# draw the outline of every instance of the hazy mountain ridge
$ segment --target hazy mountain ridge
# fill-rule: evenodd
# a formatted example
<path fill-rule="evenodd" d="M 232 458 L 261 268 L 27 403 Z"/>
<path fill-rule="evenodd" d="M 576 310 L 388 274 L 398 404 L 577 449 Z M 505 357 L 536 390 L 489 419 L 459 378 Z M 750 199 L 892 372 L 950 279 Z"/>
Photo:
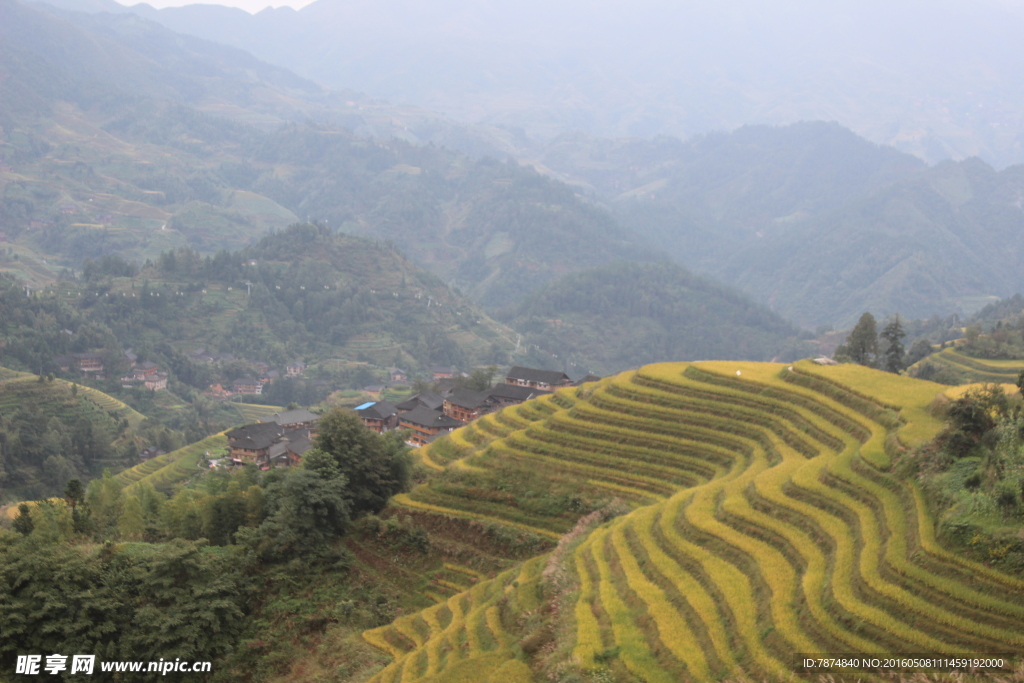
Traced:
<path fill-rule="evenodd" d="M 360 98 L 333 108 L 341 94 L 326 91 L 235 51 L 174 34 L 128 13 L 49 17 L 5 0 L 6 31 L 20 35 L 0 44 L 10 55 L 2 105 L 8 113 L 0 152 L 14 172 L 1 175 L 3 231 L 17 242 L 74 265 L 73 259 L 113 252 L 138 260 L 185 245 L 209 252 L 237 248 L 265 231 L 311 217 L 353 233 L 392 240 L 415 261 L 490 307 L 509 306 L 530 291 L 566 273 L 625 259 L 649 259 L 654 251 L 735 286 L 801 325 L 848 324 L 864 310 L 917 317 L 971 311 L 988 297 L 1011 295 L 1023 285 L 1015 270 L 1023 189 L 1016 166 L 998 173 L 978 160 L 929 167 L 910 155 L 866 141 L 835 123 L 804 123 L 781 127 L 754 126 L 692 138 L 602 139 L 581 134 L 563 135 L 545 145 L 418 114 Z M 411 139 L 437 123 L 439 133 L 489 150 L 492 141 L 518 149 L 522 160 L 570 187 L 513 164 L 470 158 L 458 152 L 372 134 L 376 121 L 390 118 L 382 131 L 408 127 Z M 117 55 L 141 55 L 131 45 L 188 67 L 167 84 L 157 61 L 144 56 L 120 77 Z M 131 94 L 100 76 L 152 81 Z M 279 123 L 307 106 L 326 122 Z M 267 71 L 263 80 L 249 78 L 252 63 Z M 78 60 L 72 71 L 61 70 L 67 59 Z M 61 44 L 63 53 L 41 47 Z"/>
<path fill-rule="evenodd" d="M 464 121 L 524 128 L 531 135 L 546 139 L 570 129 L 611 136 L 671 134 L 682 137 L 754 123 L 779 125 L 801 120 L 835 120 L 874 141 L 890 143 L 930 160 L 980 155 L 999 167 L 1024 160 L 1022 101 L 1013 85 L 1024 59 L 1015 48 L 1024 22 L 1019 6 L 996 2 L 833 3 L 826 7 L 804 0 L 764 5 L 747 0 L 679 6 L 656 0 L 632 4 L 627 13 L 574 0 L 554 4 L 534 2 L 516 4 L 445 2 L 422 6 L 412 2 L 362 3 L 319 0 L 298 11 L 281 8 L 255 14 L 203 4 L 157 10 L 141 3 L 130 10 L 176 30 L 237 46 L 327 85 L 351 88 L 399 102 L 412 102 Z"/>
<path fill-rule="evenodd" d="M 1006 297 L 1024 289 L 1018 263 L 1024 250 L 1024 210 L 1020 207 L 1024 191 L 1024 167 L 1014 166 L 999 172 L 975 158 L 960 163 L 948 162 L 852 201 L 841 209 L 796 222 L 742 251 L 714 273 L 748 291 L 756 291 L 779 312 L 803 324 L 852 324 L 858 311 L 869 310 L 920 318 L 951 311 L 970 314 L 993 296 Z"/>
<path fill-rule="evenodd" d="M 994 297 L 1007 297 L 1024 287 L 1016 265 L 1024 248 L 1020 238 L 1024 222 L 1024 167 L 1014 166 L 998 172 L 978 158 L 929 166 L 907 154 L 868 142 L 838 125 L 818 122 L 779 127 L 748 126 L 732 132 L 700 136 L 684 142 L 669 138 L 650 140 L 606 140 L 577 134 L 558 137 L 533 161 L 538 166 L 601 197 L 624 226 L 680 263 L 735 286 L 802 326 L 851 325 L 864 310 L 922 318 L 937 314 L 969 314 Z"/>
<path fill-rule="evenodd" d="M 32 102 L 32 107 L 10 107 L 0 142 L 0 154 L 13 168 L 1 177 L 0 213 L 7 238 L 75 268 L 82 258 L 113 252 L 140 262 L 170 248 L 189 246 L 208 252 L 241 247 L 267 231 L 307 218 L 320 219 L 349 232 L 393 240 L 416 261 L 490 305 L 506 304 L 561 273 L 624 258 L 645 258 L 643 247 L 634 246 L 608 213 L 563 185 L 516 164 L 472 159 L 454 151 L 395 140 L 371 140 L 334 125 L 304 121 L 271 128 L 248 125 L 244 119 L 291 115 L 274 109 L 277 102 L 291 103 L 294 90 L 276 86 L 274 79 L 306 87 L 301 80 L 266 66 L 269 82 L 247 77 L 252 57 L 176 35 L 129 14 L 66 14 L 67 20 L 4 0 L 5 45 L 21 54 L 9 60 L 17 71 L 0 86 L 7 102 Z M 168 63 L 189 65 L 165 83 L 166 69 L 133 49 L 133 44 Z M 234 110 L 229 118 L 216 115 L 218 107 Z M 85 90 L 62 85 L 87 82 Z"/>

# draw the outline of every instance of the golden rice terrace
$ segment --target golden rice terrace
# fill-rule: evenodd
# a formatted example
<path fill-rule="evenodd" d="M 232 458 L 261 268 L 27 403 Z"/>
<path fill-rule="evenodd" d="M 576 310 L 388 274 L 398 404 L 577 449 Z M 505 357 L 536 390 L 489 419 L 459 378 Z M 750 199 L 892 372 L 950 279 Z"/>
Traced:
<path fill-rule="evenodd" d="M 423 461 L 434 467 L 472 471 L 514 467 L 553 484 L 575 482 L 581 490 L 613 492 L 634 509 L 599 526 L 576 542 L 440 601 L 438 605 L 363 634 L 366 639 L 395 658 L 373 681 L 533 681 L 550 650 L 561 647 L 571 666 L 600 680 L 701 681 L 749 676 L 769 680 L 794 679 L 795 653 L 918 653 L 969 654 L 1020 653 L 1024 648 L 1024 583 L 947 552 L 936 543 L 932 521 L 917 487 L 888 473 L 892 456 L 932 438 L 942 425 L 927 409 L 942 386 L 856 367 L 712 362 L 652 365 L 487 416 L 427 449 Z M 563 516 L 530 512 L 493 497 L 458 495 L 431 482 L 402 497 L 398 504 L 425 513 L 485 519 L 554 536 L 570 529 Z M 558 626 L 547 651 L 530 647 L 522 625 L 546 608 Z M 541 573 L 558 565 L 572 576 L 572 590 L 554 597 Z"/>

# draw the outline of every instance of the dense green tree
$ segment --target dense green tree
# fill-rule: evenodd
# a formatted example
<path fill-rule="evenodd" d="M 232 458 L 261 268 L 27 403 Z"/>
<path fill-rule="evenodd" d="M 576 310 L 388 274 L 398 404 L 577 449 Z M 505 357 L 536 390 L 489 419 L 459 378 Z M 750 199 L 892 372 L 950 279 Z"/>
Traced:
<path fill-rule="evenodd" d="M 94 653 L 105 659 L 167 659 L 212 660 L 235 648 L 243 626 L 248 589 L 236 561 L 204 552 L 200 544 L 177 540 L 160 547 L 143 547 L 128 554 L 109 544 L 98 553 L 84 552 L 82 547 L 48 542 L 34 536 L 19 541 L 17 535 L 0 533 L 0 659 L 7 662 L 15 654 L 30 652 L 61 653 Z"/>
<path fill-rule="evenodd" d="M 876 320 L 869 312 L 865 312 L 854 327 L 843 344 L 836 351 L 836 359 L 841 360 L 847 360 L 870 367 L 875 367 L 878 357 L 878 338 Z"/>
<path fill-rule="evenodd" d="M 951 453 L 959 457 L 967 456 L 973 451 L 976 445 L 989 438 L 994 432 L 995 427 L 1010 414 L 1008 397 L 999 385 L 987 385 L 984 389 L 970 391 L 950 403 L 947 409 L 948 427 L 939 439 Z"/>
<path fill-rule="evenodd" d="M 202 545 L 177 539 L 162 546 L 158 553 L 137 572 L 136 577 L 140 598 L 136 604 L 131 622 L 123 635 L 124 645 L 136 658 L 153 660 L 178 658 L 196 660 L 213 658 L 232 650 L 242 629 L 246 591 L 241 575 L 231 569 L 228 558 L 217 558 L 202 551 Z"/>
<path fill-rule="evenodd" d="M 114 532 L 121 514 L 123 503 L 122 487 L 114 478 L 109 469 L 105 469 L 102 478 L 90 481 L 86 491 L 86 500 L 91 511 L 95 531 L 100 538 L 105 538 Z"/>
<path fill-rule="evenodd" d="M 459 385 L 476 391 L 484 391 L 491 388 L 493 379 L 497 371 L 496 366 L 493 365 L 482 368 L 474 368 L 468 378 L 460 378 Z"/>
<path fill-rule="evenodd" d="M 350 521 L 352 508 L 347 478 L 342 474 L 334 458 L 322 451 L 313 450 L 305 455 L 303 467 L 289 472 L 280 480 L 269 485 L 266 490 L 266 508 L 268 515 L 257 530 L 240 530 L 235 534 L 243 544 L 254 548 L 262 558 L 272 561 L 321 552 L 329 541 L 344 534 Z"/>
<path fill-rule="evenodd" d="M 64 489 L 64 497 L 67 504 L 70 508 L 75 533 L 85 533 L 89 531 L 91 522 L 88 507 L 85 503 L 85 497 L 86 493 L 84 487 L 79 479 L 70 479 L 67 483 Z"/>
<path fill-rule="evenodd" d="M 932 354 L 934 350 L 931 343 L 928 339 L 922 338 L 914 342 L 907 354 L 906 363 L 909 366 L 914 364 Z"/>
<path fill-rule="evenodd" d="M 404 459 L 406 452 L 404 445 L 384 438 L 366 429 L 356 415 L 348 411 L 335 410 L 323 417 L 318 423 L 315 447 L 334 460 L 340 474 L 348 481 L 348 497 L 351 502 L 353 516 L 382 510 L 390 497 L 401 490 L 402 482 L 395 477 L 394 461 Z M 312 467 L 319 467 L 323 459 L 306 455 L 306 461 L 315 463 Z"/>
<path fill-rule="evenodd" d="M 33 531 L 34 525 L 32 518 L 30 506 L 24 502 L 19 504 L 18 509 L 19 513 L 13 522 L 13 527 L 15 531 L 27 536 Z"/>
<path fill-rule="evenodd" d="M 906 335 L 900 322 L 898 314 L 894 319 L 885 326 L 880 336 L 886 343 L 883 355 L 883 369 L 892 373 L 898 373 L 906 367 L 904 358 L 905 352 L 903 341 Z"/>

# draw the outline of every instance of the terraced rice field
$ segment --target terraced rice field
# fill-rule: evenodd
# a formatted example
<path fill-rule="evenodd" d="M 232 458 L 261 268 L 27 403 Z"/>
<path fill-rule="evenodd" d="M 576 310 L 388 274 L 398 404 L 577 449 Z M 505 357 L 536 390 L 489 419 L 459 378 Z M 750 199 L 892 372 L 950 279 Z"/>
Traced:
<path fill-rule="evenodd" d="M 79 391 L 83 395 L 96 404 L 116 417 L 128 419 L 129 425 L 134 428 L 143 422 L 146 417 L 121 401 L 105 393 L 87 386 L 79 385 Z M 71 384 L 63 380 L 54 380 L 69 385 Z"/>
<path fill-rule="evenodd" d="M 973 358 L 960 353 L 953 348 L 947 348 L 920 361 L 922 363 L 930 362 L 954 370 L 968 382 L 983 383 L 1015 384 L 1020 371 L 1024 369 L 1024 360 L 994 360 Z"/>
<path fill-rule="evenodd" d="M 492 680 L 510 683 L 527 683 L 533 679 L 528 666 L 515 657 L 515 643 L 503 626 L 502 613 L 530 611 L 539 607 L 538 583 L 544 558 L 536 558 L 525 563 L 519 568 L 502 573 L 495 578 L 458 593 L 419 613 L 400 617 L 389 625 L 366 631 L 363 635 L 366 641 L 393 656 L 396 660 L 371 680 L 383 683 L 395 683 L 412 680 L 434 680 L 455 683 L 486 680 L 491 673 Z"/>
<path fill-rule="evenodd" d="M 237 403 L 230 404 L 247 424 L 255 423 L 262 419 L 287 410 L 283 407 L 257 404 Z"/>
<path fill-rule="evenodd" d="M 227 437 L 222 433 L 205 438 L 193 444 L 149 460 L 115 475 L 115 479 L 127 489 L 144 482 L 150 484 L 158 490 L 167 491 L 177 484 L 193 477 L 199 472 L 198 466 L 208 450 L 214 455 L 219 452 L 226 452 L 228 444 Z"/>
<path fill-rule="evenodd" d="M 31 373 L 24 372 L 8 369 L 9 368 L 0 367 L 0 381 L 21 378 L 30 378 L 32 377 Z"/>
<path fill-rule="evenodd" d="M 10 414 L 25 406 L 45 405 L 47 414 L 58 417 L 67 425 L 73 425 L 80 419 L 86 419 L 96 426 L 113 434 L 117 433 L 116 422 L 126 417 L 133 426 L 137 426 L 145 417 L 120 401 L 102 392 L 79 384 L 77 398 L 72 392 L 71 383 L 59 379 L 41 383 L 37 381 L 37 376 L 25 373 L 15 373 L 4 369 L 0 377 L 0 414 Z"/>
<path fill-rule="evenodd" d="M 614 680 L 701 681 L 746 675 L 767 680 L 793 680 L 796 653 L 891 653 L 995 654 L 1024 652 L 1024 583 L 945 551 L 935 542 L 933 525 L 919 489 L 887 472 L 895 455 L 932 438 L 942 426 L 927 407 L 947 387 L 852 366 L 820 367 L 805 361 L 791 365 L 726 362 L 652 365 L 483 418 L 425 450 L 440 467 L 485 469 L 514 461 L 526 470 L 620 493 L 635 509 L 597 528 L 576 548 L 569 562 L 579 586 L 574 608 L 561 616 L 573 638 L 573 660 L 582 671 L 607 672 Z M 528 562 L 517 584 L 506 574 L 449 597 L 446 602 L 366 634 L 367 640 L 396 658 L 374 681 L 487 681 L 504 664 L 527 676 L 527 656 L 512 637 L 518 617 L 541 599 Z M 527 514 L 511 505 L 442 493 L 426 484 L 398 502 L 447 514 L 485 517 L 496 523 L 551 533 L 566 531 L 563 516 Z"/>

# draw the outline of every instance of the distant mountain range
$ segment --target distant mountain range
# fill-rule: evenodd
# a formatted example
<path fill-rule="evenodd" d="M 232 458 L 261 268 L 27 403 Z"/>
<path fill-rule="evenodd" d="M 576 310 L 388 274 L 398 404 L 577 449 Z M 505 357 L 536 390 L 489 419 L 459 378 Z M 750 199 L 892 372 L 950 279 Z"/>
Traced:
<path fill-rule="evenodd" d="M 909 154 L 869 142 L 834 122 L 750 127 L 689 138 L 602 138 L 570 132 L 543 143 L 494 127 L 464 125 L 415 107 L 396 106 L 347 91 L 333 91 L 235 48 L 185 36 L 130 12 L 83 14 L 0 0 L 0 237 L 6 240 L 0 268 L 37 284 L 86 259 L 113 252 L 140 262 L 170 248 L 189 246 L 206 253 L 243 247 L 266 233 L 309 218 L 364 237 L 391 241 L 417 262 L 491 311 L 517 306 L 528 294 L 566 275 L 624 260 L 647 262 L 667 257 L 697 273 L 728 283 L 800 326 L 849 325 L 864 311 L 918 317 L 971 312 L 988 302 L 1024 289 L 1019 263 L 1024 245 L 1024 170 L 1017 165 L 998 172 L 978 158 L 930 166 Z"/>
<path fill-rule="evenodd" d="M 610 140 L 570 134 L 554 140 L 532 161 L 564 180 L 581 185 L 606 201 L 621 224 L 683 265 L 739 287 L 792 321 L 810 327 L 823 324 L 850 326 L 864 310 L 920 318 L 952 312 L 968 314 L 996 298 L 1024 290 L 1024 280 L 1019 265 L 1024 249 L 1024 166 L 1013 166 L 998 172 L 978 158 L 929 166 L 907 154 L 868 142 L 835 124 L 804 123 L 778 128 L 747 126 L 731 133 L 702 135 L 685 142 L 667 138 L 648 140 Z"/>
<path fill-rule="evenodd" d="M 140 262 L 170 248 L 190 246 L 206 253 L 248 245 L 264 233 L 306 219 L 319 220 L 349 232 L 393 241 L 416 261 L 487 305 L 505 305 L 560 274 L 625 258 L 647 258 L 645 247 L 634 245 L 608 213 L 563 184 L 517 164 L 478 159 L 438 147 L 368 139 L 338 126 L 303 119 L 303 111 L 327 111 L 339 93 L 329 92 L 238 51 L 183 36 L 133 15 L 46 13 L 9 0 L 0 0 L 0 47 L 5 78 L 0 83 L 0 164 L 7 169 L 1 173 L 0 218 L 7 241 L 29 251 L 7 267 L 23 277 L 46 279 L 41 271 L 80 266 L 82 259 L 113 252 Z"/>
<path fill-rule="evenodd" d="M 683 4 L 660 0 L 599 4 L 582 0 L 501 2 L 317 0 L 300 10 L 269 8 L 255 15 L 221 6 L 198 4 L 160 10 L 139 3 L 129 10 L 175 30 L 237 47 L 323 84 L 441 111 L 461 121 L 517 128 L 543 140 L 572 129 L 612 137 L 667 134 L 682 137 L 749 124 L 787 124 L 802 120 L 834 120 L 875 142 L 888 143 L 932 161 L 978 155 L 998 167 L 1024 161 L 1024 95 L 1016 85 L 1024 63 L 1019 37 L 1024 33 L 1024 6 L 1017 0 L 778 1 L 736 0 Z M 90 11 L 130 11 L 112 0 L 52 0 L 53 4 Z"/>

